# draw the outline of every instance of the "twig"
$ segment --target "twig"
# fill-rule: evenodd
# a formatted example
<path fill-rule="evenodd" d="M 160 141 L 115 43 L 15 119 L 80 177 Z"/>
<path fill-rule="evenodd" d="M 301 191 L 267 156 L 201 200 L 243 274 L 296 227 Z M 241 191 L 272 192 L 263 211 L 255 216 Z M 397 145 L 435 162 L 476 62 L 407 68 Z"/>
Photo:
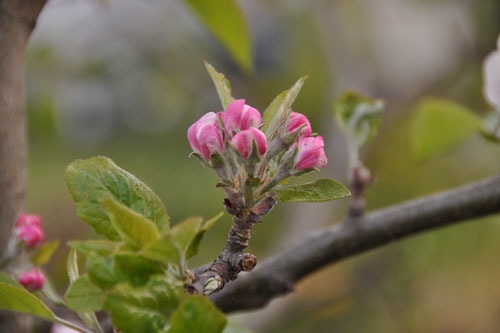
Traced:
<path fill-rule="evenodd" d="M 425 231 L 500 212 L 500 175 L 455 189 L 428 196 L 372 212 L 356 220 L 356 223 L 342 223 L 315 233 L 303 239 L 293 247 L 264 261 L 252 272 L 227 285 L 224 290 L 211 296 L 216 305 L 225 312 L 262 308 L 272 299 L 291 292 L 295 283 L 304 277 L 324 266 L 387 244 L 393 241 Z"/>

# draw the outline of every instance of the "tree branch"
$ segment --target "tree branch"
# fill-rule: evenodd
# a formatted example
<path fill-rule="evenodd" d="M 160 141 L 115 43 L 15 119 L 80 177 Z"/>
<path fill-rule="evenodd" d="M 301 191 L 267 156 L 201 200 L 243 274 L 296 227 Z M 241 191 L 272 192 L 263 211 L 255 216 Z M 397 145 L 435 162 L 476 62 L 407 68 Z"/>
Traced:
<path fill-rule="evenodd" d="M 500 175 L 461 187 L 378 210 L 357 218 L 314 233 L 303 239 L 293 247 L 264 261 L 252 272 L 227 285 L 225 289 L 211 297 L 215 304 L 225 312 L 256 309 L 263 307 L 274 298 L 292 292 L 294 284 L 301 279 L 324 266 L 387 244 L 393 241 L 425 231 L 500 212 Z"/>
<path fill-rule="evenodd" d="M 47 0 L 0 0 L 0 253 L 4 250 L 10 237 L 12 228 L 17 216 L 24 208 L 26 177 L 26 167 L 27 145 L 24 104 L 25 56 L 27 44 L 38 17 Z M 0 316 L 0 331 L 5 332 L 28 332 L 31 321 L 28 317 L 1 311 Z"/>

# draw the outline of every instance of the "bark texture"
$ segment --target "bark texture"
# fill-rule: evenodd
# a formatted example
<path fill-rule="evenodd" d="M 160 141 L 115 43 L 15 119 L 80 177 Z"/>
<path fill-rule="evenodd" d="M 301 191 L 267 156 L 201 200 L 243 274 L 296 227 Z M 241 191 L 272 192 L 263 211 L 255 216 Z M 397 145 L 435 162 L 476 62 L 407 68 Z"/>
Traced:
<path fill-rule="evenodd" d="M 443 192 L 375 211 L 359 217 L 353 218 L 305 237 L 298 243 L 284 252 L 276 255 L 259 264 L 256 269 L 226 286 L 222 291 L 211 296 L 216 305 L 225 312 L 229 312 L 262 308 L 273 299 L 291 292 L 296 282 L 322 267 L 421 232 L 500 212 L 500 175 L 464 186 L 460 188 Z"/>
<path fill-rule="evenodd" d="M 26 134 L 24 85 L 25 75 L 25 54 L 29 38 L 35 26 L 38 16 L 47 0 L 0 0 L 0 251 L 4 251 L 14 223 L 18 214 L 23 211 L 25 198 L 27 142 Z M 4 312 L 0 312 L 0 332 L 28 332 L 30 319 Z"/>

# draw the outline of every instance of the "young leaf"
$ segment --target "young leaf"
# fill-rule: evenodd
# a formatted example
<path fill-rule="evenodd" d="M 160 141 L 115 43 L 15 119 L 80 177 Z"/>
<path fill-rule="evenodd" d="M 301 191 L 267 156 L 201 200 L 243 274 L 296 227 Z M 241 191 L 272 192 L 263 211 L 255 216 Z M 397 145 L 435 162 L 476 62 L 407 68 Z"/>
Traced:
<path fill-rule="evenodd" d="M 334 115 L 339 125 L 346 133 L 354 145 L 358 148 L 366 143 L 375 136 L 378 130 L 382 114 L 385 107 L 383 101 L 379 100 L 374 100 L 369 97 L 363 96 L 353 92 L 346 92 L 334 102 L 333 107 Z"/>
<path fill-rule="evenodd" d="M 46 264 L 50 259 L 58 247 L 59 243 L 56 239 L 55 241 L 47 242 L 40 246 L 40 247 L 35 254 L 34 253 L 30 259 L 30 261 L 36 266 L 40 266 Z"/>
<path fill-rule="evenodd" d="M 0 309 L 19 312 L 26 314 L 35 316 L 46 319 L 50 321 L 57 321 L 57 317 L 52 312 L 40 299 L 20 286 L 16 286 L 12 282 L 3 282 L 5 278 L 2 278 L 2 282 L 0 282 Z"/>
<path fill-rule="evenodd" d="M 285 91 L 280 94 L 275 98 L 264 112 L 263 120 L 264 126 L 263 124 L 262 130 L 266 135 L 266 137 L 271 138 L 278 128 L 285 126 L 286 123 L 292 111 L 291 107 L 302 87 L 307 77 L 301 77 L 296 82 L 290 89 Z"/>
<path fill-rule="evenodd" d="M 204 222 L 193 239 L 189 247 L 186 252 L 186 259 L 188 259 L 196 255 L 198 251 L 199 245 L 206 231 L 208 231 L 223 214 L 223 212 L 221 212 L 211 219 Z"/>
<path fill-rule="evenodd" d="M 92 283 L 87 275 L 82 275 L 71 284 L 65 295 L 66 304 L 69 308 L 76 311 L 81 312 L 97 311 L 102 309 L 102 304 L 105 297 L 105 293 L 98 287 Z"/>
<path fill-rule="evenodd" d="M 157 261 L 163 263 L 178 264 L 180 260 L 180 255 L 179 251 L 177 247 L 174 243 L 170 234 L 163 236 L 158 240 L 142 249 L 138 254 L 144 258 Z"/>
<path fill-rule="evenodd" d="M 71 248 L 69 253 L 68 256 L 66 263 L 67 274 L 69 279 L 69 282 L 72 283 L 79 277 L 78 258 L 77 251 L 73 248 Z"/>
<path fill-rule="evenodd" d="M 227 107 L 234 99 L 231 94 L 231 87 L 230 83 L 222 73 L 217 72 L 213 66 L 209 63 L 205 62 L 206 69 L 210 76 L 215 86 L 224 111 Z"/>
<path fill-rule="evenodd" d="M 188 251 L 192 243 L 200 229 L 203 222 L 201 218 L 195 217 L 193 218 L 189 218 L 177 224 L 171 229 L 170 234 L 172 241 L 176 246 L 179 250 L 182 262 L 187 257 Z"/>
<path fill-rule="evenodd" d="M 480 128 L 480 119 L 473 114 L 470 110 L 459 104 L 449 100 L 438 98 L 426 98 L 419 103 L 416 108 L 416 113 L 413 125 L 411 136 L 414 152 L 418 158 L 425 159 L 447 150 L 475 132 Z"/>
<path fill-rule="evenodd" d="M 92 283 L 96 285 L 100 288 L 105 290 L 109 289 L 123 281 L 125 277 L 117 273 L 114 268 L 114 257 L 101 257 L 94 254 L 87 257 L 87 273 Z"/>
<path fill-rule="evenodd" d="M 211 1 L 195 0 L 185 0 L 186 2 L 197 15 L 200 19 L 230 53 L 242 69 L 249 72 L 252 68 L 252 57 L 250 36 L 245 21 L 245 19 L 236 1 L 234 0 L 218 0 L 216 7 Z"/>
<path fill-rule="evenodd" d="M 99 333 L 104 333 L 103 329 L 102 329 L 96 316 L 94 312 L 77 312 L 78 315 L 82 320 L 85 325 L 91 328 L 95 331 Z"/>
<path fill-rule="evenodd" d="M 319 180 L 312 182 L 299 185 L 295 185 L 279 187 L 274 190 L 277 194 L 280 200 L 284 202 L 304 201 L 315 202 L 320 202 L 338 199 L 348 196 L 350 193 L 344 185 L 332 179 L 319 179 Z"/>
<path fill-rule="evenodd" d="M 146 284 L 151 276 L 161 274 L 164 272 L 165 266 L 158 262 L 149 260 L 139 256 L 135 253 L 122 253 L 114 256 L 115 264 L 114 269 L 119 274 L 124 277 L 124 281 L 128 282 L 134 286 L 138 286 Z"/>
<path fill-rule="evenodd" d="M 172 315 L 170 333 L 190 333 L 194 332 L 215 333 L 222 333 L 227 322 L 225 316 L 214 306 L 210 300 L 204 296 L 198 295 L 189 295 Z"/>
<path fill-rule="evenodd" d="M 67 243 L 72 249 L 74 249 L 80 253 L 87 256 L 93 253 L 97 254 L 101 256 L 108 256 L 112 254 L 118 250 L 120 246 L 124 244 L 123 242 L 104 240 L 89 240 L 87 241 L 71 241 Z"/>
<path fill-rule="evenodd" d="M 110 239 L 118 240 L 119 236 L 115 230 L 101 204 L 101 199 L 106 198 L 114 199 L 154 222 L 162 233 L 168 229 L 168 217 L 162 203 L 152 190 L 134 176 L 119 167 L 106 157 L 95 157 L 85 160 L 76 160 L 67 167 L 65 175 L 66 182 L 71 195 L 76 205 L 78 216 L 84 221 L 92 226 L 96 232 Z"/>
<path fill-rule="evenodd" d="M 180 298 L 183 293 L 182 285 L 173 281 L 168 281 L 160 279 L 152 279 L 150 283 L 146 286 L 138 288 L 133 288 L 127 284 L 122 284 L 113 289 L 106 298 L 104 303 L 104 307 L 110 314 L 114 326 L 124 332 L 162 332 L 171 314 L 178 306 Z"/>
<path fill-rule="evenodd" d="M 122 240 L 126 242 L 136 249 L 140 249 L 146 245 L 155 241 L 161 236 L 155 224 L 144 216 L 127 207 L 115 200 L 107 198 L 103 198 L 101 202 L 103 208 L 108 214 L 110 220 L 114 228 Z"/>

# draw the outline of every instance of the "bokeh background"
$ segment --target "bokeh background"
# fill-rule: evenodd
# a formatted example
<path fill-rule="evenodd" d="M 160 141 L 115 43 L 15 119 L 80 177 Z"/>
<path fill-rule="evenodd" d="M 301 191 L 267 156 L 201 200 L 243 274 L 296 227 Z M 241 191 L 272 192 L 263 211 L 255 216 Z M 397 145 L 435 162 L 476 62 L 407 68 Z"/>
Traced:
<path fill-rule="evenodd" d="M 190 150 L 185 137 L 188 126 L 206 112 L 222 110 L 217 95 L 203 64 L 206 59 L 232 81 L 234 97 L 246 98 L 247 103 L 263 111 L 275 95 L 288 88 L 301 76 L 310 75 L 293 108 L 309 117 L 315 131 L 324 135 L 330 164 L 320 175 L 345 181 L 346 159 L 345 141 L 332 121 L 331 102 L 347 88 L 387 101 L 387 109 L 379 136 L 363 152 L 363 159 L 377 179 L 367 194 L 369 210 L 459 185 L 498 173 L 500 164 L 500 146 L 484 141 L 479 134 L 470 137 L 454 148 L 429 160 L 416 159 L 411 148 L 411 129 L 415 106 L 425 96 L 445 97 L 460 103 L 481 115 L 489 108 L 482 96 L 481 63 L 487 53 L 493 51 L 500 28 L 500 1 L 494 0 L 399 0 L 239 1 L 252 37 L 254 71 L 244 73 L 221 45 L 180 0 L 51 0 L 41 15 L 29 49 L 27 81 L 30 146 L 28 210 L 43 215 L 49 239 L 60 239 L 63 245 L 46 270 L 62 293 L 67 282 L 64 263 L 67 251 L 64 241 L 94 237 L 92 230 L 76 217 L 75 209 L 64 184 L 64 168 L 75 159 L 104 154 L 148 184 L 161 196 L 174 223 L 193 215 L 209 218 L 222 211 L 222 192 L 215 188 L 216 176 L 195 159 L 188 159 Z M 301 282 L 293 295 L 275 301 L 259 312 L 236 314 L 236 319 L 255 331 L 264 333 L 333 332 L 500 332 L 500 216 L 496 216 L 443 229 L 404 240 L 319 271 Z M 279 204 L 254 231 L 250 248 L 261 260 L 293 243 L 306 233 L 338 222 L 345 212 L 346 200 L 333 203 Z M 231 220 L 226 214 L 208 234 L 191 266 L 209 262 L 222 249 Z"/>

